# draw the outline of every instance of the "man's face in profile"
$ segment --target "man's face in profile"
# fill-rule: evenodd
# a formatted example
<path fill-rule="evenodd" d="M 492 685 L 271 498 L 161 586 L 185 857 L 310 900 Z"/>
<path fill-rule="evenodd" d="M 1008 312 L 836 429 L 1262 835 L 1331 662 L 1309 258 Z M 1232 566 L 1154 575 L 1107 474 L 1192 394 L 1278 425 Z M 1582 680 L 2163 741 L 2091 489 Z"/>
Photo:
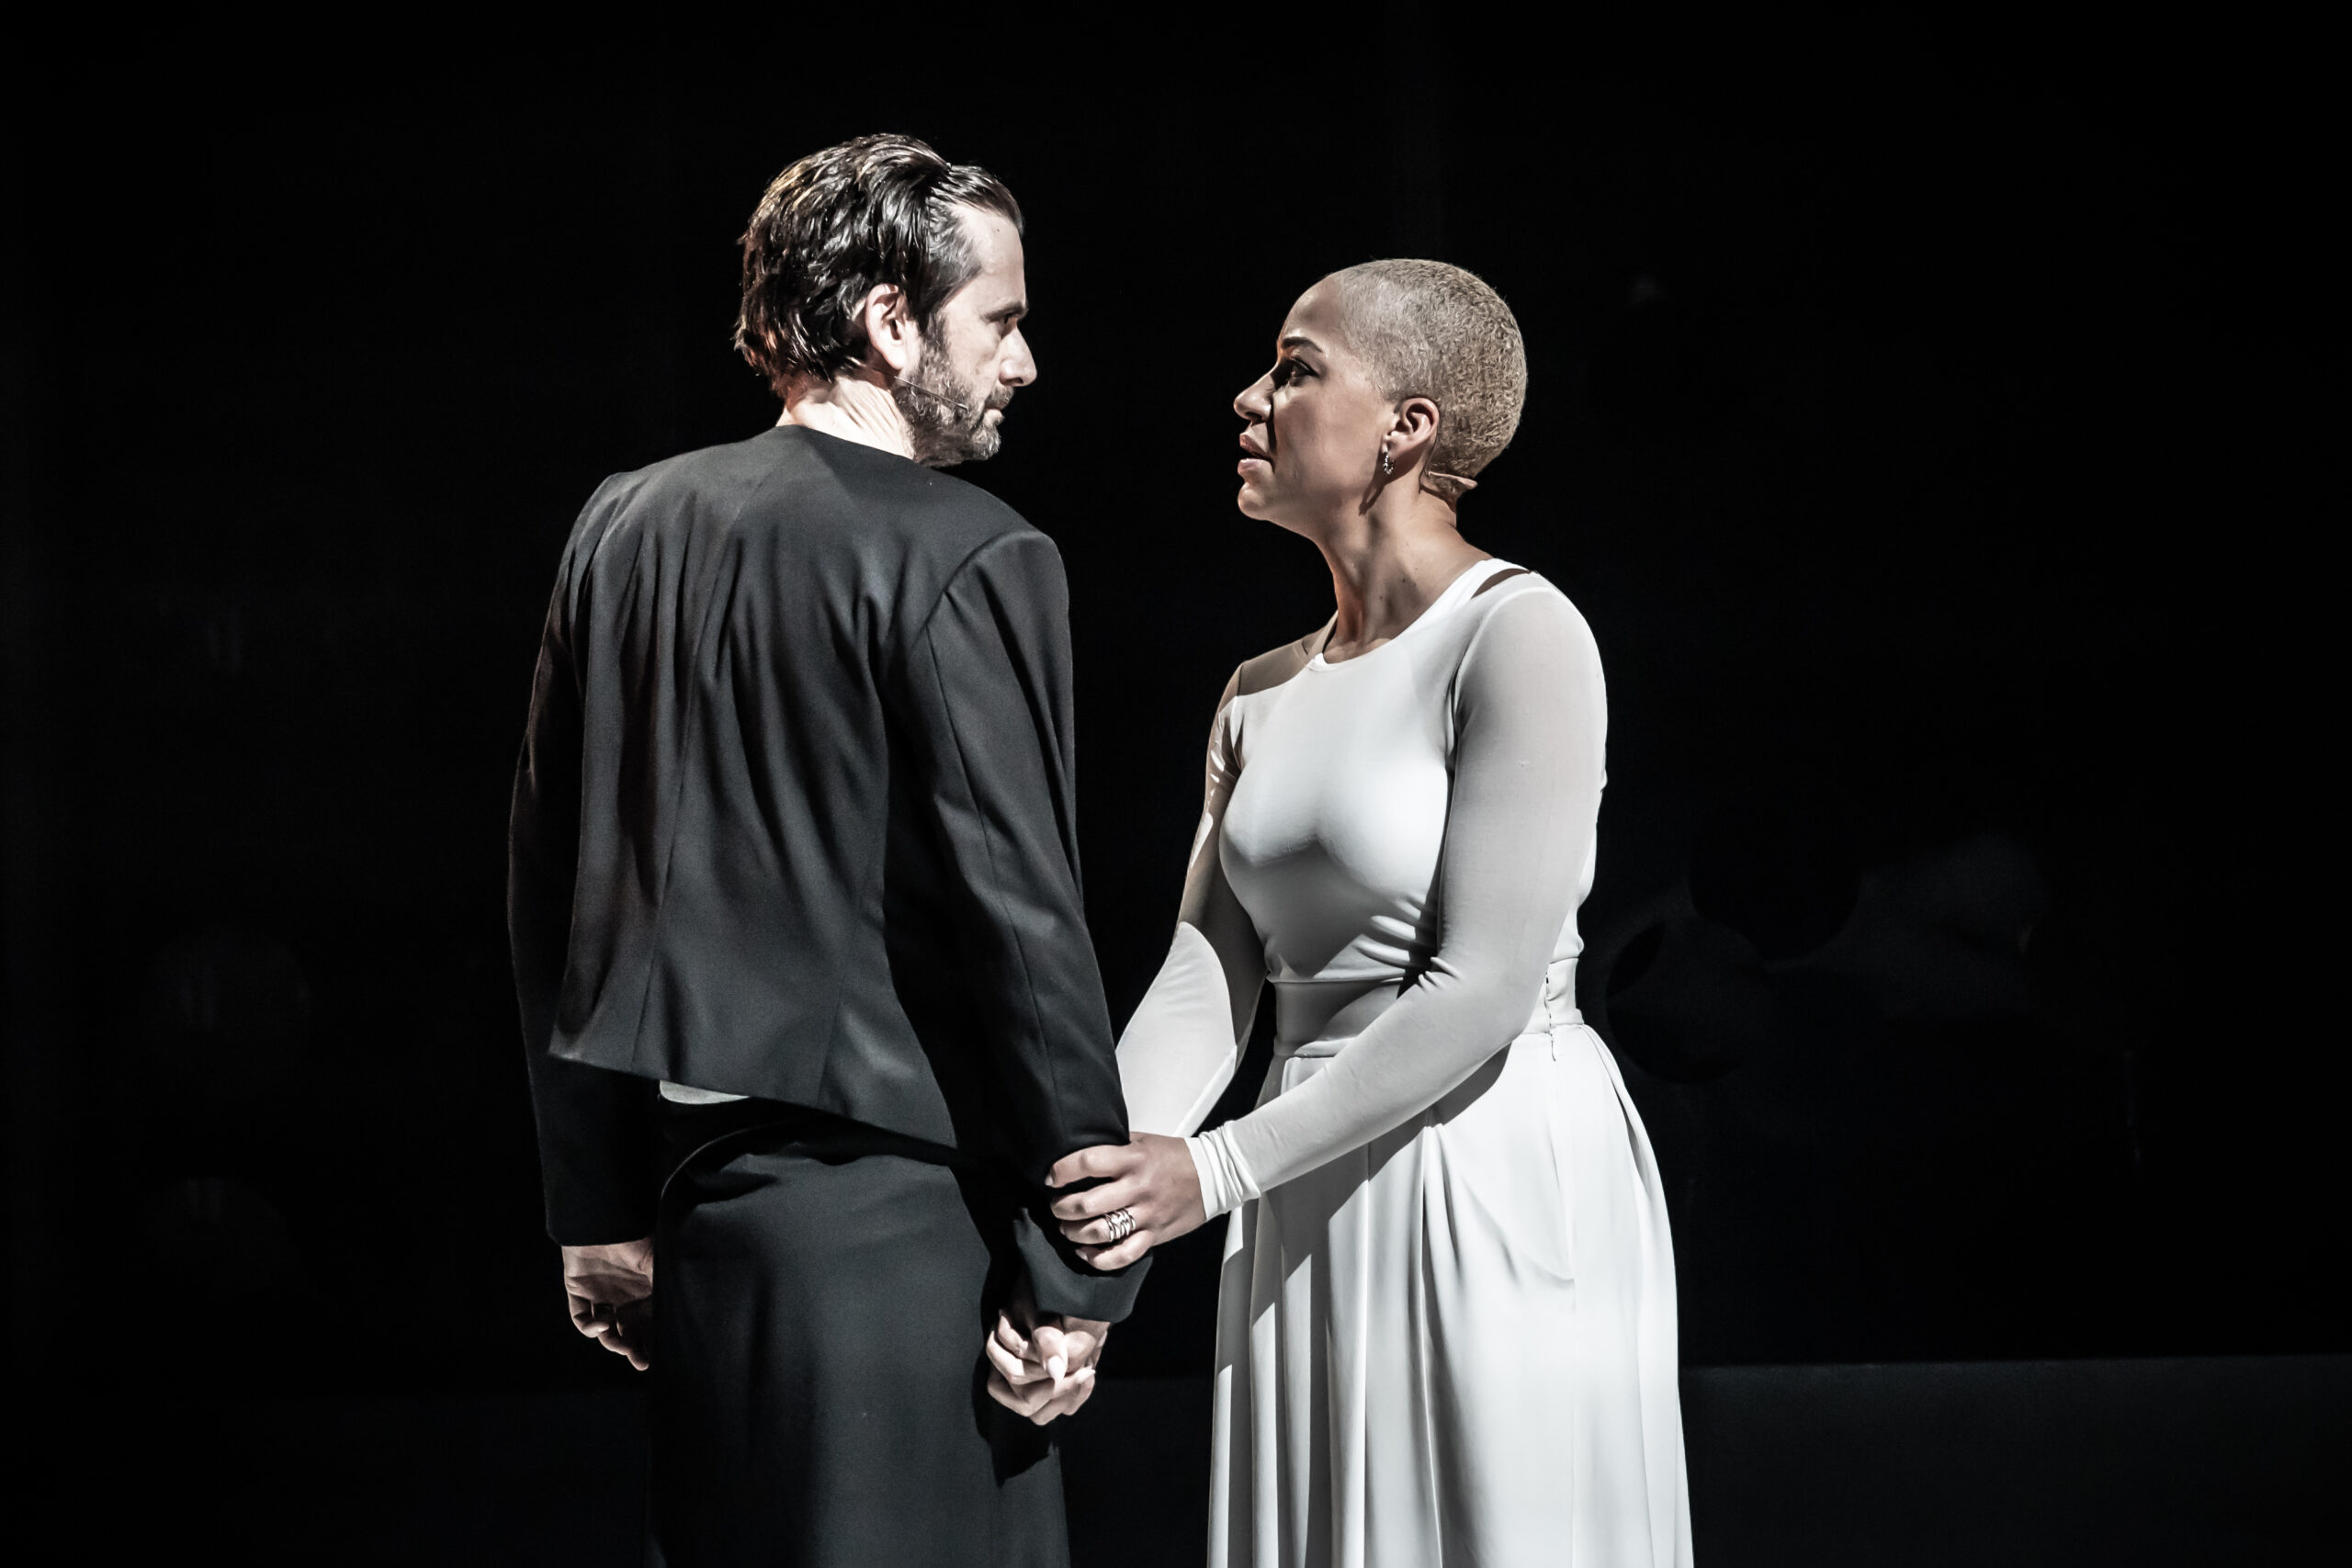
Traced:
<path fill-rule="evenodd" d="M 992 457 L 1000 446 L 1003 411 L 1016 389 L 1035 380 L 1037 370 L 1019 325 L 1027 310 L 1022 239 L 1009 220 L 996 213 L 964 208 L 958 213 L 979 271 L 943 304 L 933 330 L 923 333 L 922 355 L 912 371 L 894 383 L 893 393 L 914 434 L 917 459 L 933 468 Z"/>

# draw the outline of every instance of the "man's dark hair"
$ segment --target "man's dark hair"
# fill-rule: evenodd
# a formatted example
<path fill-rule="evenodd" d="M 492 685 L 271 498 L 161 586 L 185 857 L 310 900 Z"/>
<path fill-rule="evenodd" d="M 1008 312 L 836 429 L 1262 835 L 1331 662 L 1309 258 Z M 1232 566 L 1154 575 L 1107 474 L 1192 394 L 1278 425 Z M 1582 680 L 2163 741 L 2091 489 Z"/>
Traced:
<path fill-rule="evenodd" d="M 858 308 L 875 286 L 893 284 L 905 291 L 910 315 L 926 338 L 933 337 L 942 306 L 978 271 L 956 209 L 967 207 L 1001 214 L 1020 231 L 1023 222 L 1017 204 L 1004 184 L 978 165 L 950 164 L 915 138 L 885 134 L 862 137 L 797 160 L 772 182 L 742 236 L 742 293 L 734 344 L 781 397 L 798 378 L 830 378 L 863 362 L 869 346 Z"/>

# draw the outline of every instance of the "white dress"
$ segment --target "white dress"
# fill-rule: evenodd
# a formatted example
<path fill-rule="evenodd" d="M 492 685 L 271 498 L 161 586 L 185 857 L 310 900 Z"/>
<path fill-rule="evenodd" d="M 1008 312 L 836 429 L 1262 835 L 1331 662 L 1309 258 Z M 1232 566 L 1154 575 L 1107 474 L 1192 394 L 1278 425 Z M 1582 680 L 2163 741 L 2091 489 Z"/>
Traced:
<path fill-rule="evenodd" d="M 1681 1568 L 1692 1561 L 1678 1393 L 1674 1277 L 1665 1201 L 1646 1135 L 1608 1052 L 1574 1010 L 1575 909 L 1590 886 L 1606 717 L 1598 651 L 1575 607 L 1543 579 L 1491 559 L 1470 568 L 1396 638 L 1335 666 L 1319 656 L 1329 628 L 1241 666 L 1221 702 L 1209 747 L 1206 797 L 1173 947 L 1118 1046 L 1133 1126 L 1191 1134 L 1229 1080 L 1263 981 L 1275 987 L 1276 1057 L 1255 1111 L 1191 1141 L 1211 1216 L 1230 1210 L 1218 1328 L 1209 1554 L 1214 1568 L 1511 1568 L 1533 1563 Z"/>

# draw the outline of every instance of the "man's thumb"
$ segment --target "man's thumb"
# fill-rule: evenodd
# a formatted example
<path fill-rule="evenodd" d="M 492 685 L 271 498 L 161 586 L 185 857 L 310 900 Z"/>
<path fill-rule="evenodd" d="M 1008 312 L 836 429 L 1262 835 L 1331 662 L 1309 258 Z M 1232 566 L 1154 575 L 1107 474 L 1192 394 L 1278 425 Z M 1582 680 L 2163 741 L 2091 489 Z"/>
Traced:
<path fill-rule="evenodd" d="M 1057 1384 L 1068 1375 L 1068 1348 L 1063 1331 L 1057 1325 L 1040 1324 L 1035 1331 L 1035 1341 L 1041 1363 Z"/>

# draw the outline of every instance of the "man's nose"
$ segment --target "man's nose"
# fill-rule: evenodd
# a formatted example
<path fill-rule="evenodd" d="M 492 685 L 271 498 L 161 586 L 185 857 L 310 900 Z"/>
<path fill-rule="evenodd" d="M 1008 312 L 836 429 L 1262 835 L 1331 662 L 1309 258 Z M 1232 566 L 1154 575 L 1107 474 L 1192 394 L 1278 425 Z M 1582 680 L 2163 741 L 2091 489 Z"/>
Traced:
<path fill-rule="evenodd" d="M 1006 355 L 1001 366 L 1001 378 L 1009 384 L 1018 387 L 1033 384 L 1037 377 L 1036 365 L 1024 337 L 1017 329 L 1008 343 Z"/>

